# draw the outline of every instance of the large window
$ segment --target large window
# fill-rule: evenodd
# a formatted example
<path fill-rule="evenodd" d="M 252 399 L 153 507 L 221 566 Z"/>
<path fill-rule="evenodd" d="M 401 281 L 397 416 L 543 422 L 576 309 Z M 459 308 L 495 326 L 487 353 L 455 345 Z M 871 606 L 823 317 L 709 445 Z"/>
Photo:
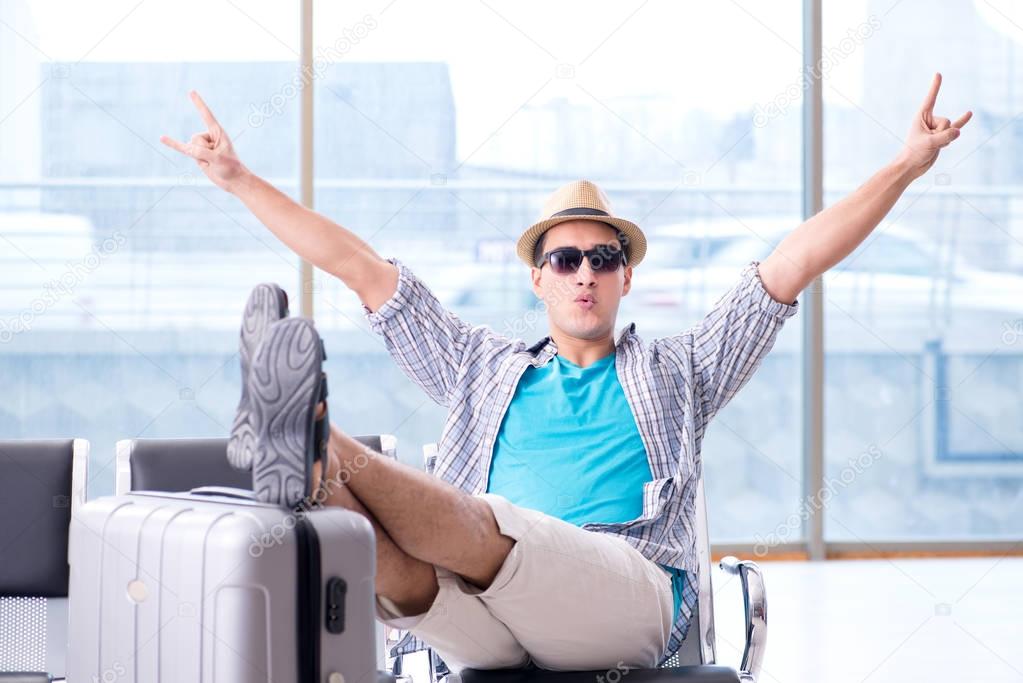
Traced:
<path fill-rule="evenodd" d="M 538 217 L 545 197 L 564 182 L 585 177 L 605 188 L 617 212 L 636 221 L 649 234 L 649 257 L 634 273 L 634 289 L 623 301 L 617 326 L 633 321 L 645 339 L 678 333 L 699 320 L 737 279 L 744 263 L 764 256 L 763 246 L 799 223 L 800 93 L 789 86 L 799 81 L 800 58 L 772 35 L 775 31 L 798 43 L 801 20 L 798 5 L 760 7 L 755 3 L 627 2 L 589 12 L 590 3 L 379 2 L 316 3 L 315 72 L 316 207 L 371 242 L 377 252 L 406 262 L 462 319 L 532 342 L 546 335 L 546 318 L 530 288 L 527 269 L 514 257 L 514 241 Z M 799 321 L 790 322 L 757 376 L 710 428 L 703 449 L 711 523 L 715 540 L 747 540 L 772 531 L 797 510 L 800 488 Z M 332 381 L 346 392 L 336 409 L 342 423 L 354 430 L 397 433 L 401 459 L 418 464 L 421 444 L 438 440 L 445 413 L 405 379 L 367 326 L 359 301 L 338 282 L 318 280 L 315 315 L 334 352 L 329 361 Z M 763 111 L 784 97 L 784 115 L 767 125 Z M 759 55 L 756 60 L 734 59 L 736 44 Z M 786 540 L 798 541 L 802 530 L 795 528 Z"/>
<path fill-rule="evenodd" d="M 915 183 L 869 240 L 825 278 L 826 388 L 826 487 L 832 491 L 826 521 L 826 538 L 838 542 L 1019 537 L 1023 529 L 1023 430 L 1023 382 L 1023 327 L 1020 304 L 1023 299 L 1023 224 L 1019 210 L 1023 175 L 1018 158 L 1020 91 L 1017 81 L 1023 57 L 1019 7 L 1009 2 L 946 1 L 937 14 L 924 1 L 825 2 L 823 43 L 831 48 L 833 68 L 825 72 L 825 203 L 833 203 L 894 157 L 939 65 L 945 81 L 935 111 L 954 120 L 969 108 L 975 115 L 956 144 L 944 152 L 929 173 Z"/>
<path fill-rule="evenodd" d="M 16 0 L 0 3 L 0 271 L 0 435 L 6 438 L 76 435 L 93 441 L 90 494 L 112 492 L 114 443 L 122 438 L 227 435 L 239 391 L 237 328 L 246 293 L 258 281 L 279 281 L 301 312 L 300 262 L 235 199 L 211 185 L 194 164 L 159 144 L 161 133 L 184 139 L 204 128 L 186 93 L 200 90 L 251 168 L 297 198 L 302 94 L 314 89 L 314 207 L 364 237 L 381 255 L 402 259 L 462 318 L 532 342 L 547 334 L 546 321 L 512 246 L 552 190 L 570 180 L 589 178 L 607 190 L 617 212 L 645 228 L 651 248 L 619 313 L 618 328 L 632 321 L 645 339 L 678 333 L 697 322 L 753 258 L 760 260 L 801 220 L 802 196 L 819 178 L 802 176 L 803 102 L 807 90 L 800 3 L 634 1 L 593 7 L 592 3 L 399 2 L 392 0 L 314 3 L 313 71 L 300 70 L 299 2 L 256 0 L 246 3 Z M 1017 538 L 1023 530 L 1022 457 L 1023 227 L 1018 155 L 1022 16 L 1011 2 L 956 0 L 935 13 L 920 0 L 824 2 L 823 73 L 825 205 L 844 197 L 895 155 L 937 64 L 946 77 L 938 108 L 946 116 L 975 111 L 967 132 L 909 191 L 869 240 L 824 279 L 825 335 L 824 483 L 807 482 L 801 381 L 805 311 L 788 322 L 757 375 L 710 426 L 702 447 L 713 540 L 755 543 L 761 550 L 805 540 L 804 519 L 826 501 L 825 538 L 834 542 Z M 334 420 L 353 433 L 396 433 L 401 459 L 418 465 L 421 445 L 438 440 L 445 413 L 404 377 L 367 324 L 360 302 L 340 282 L 318 273 L 312 287 L 313 315 L 328 344 Z"/>
<path fill-rule="evenodd" d="M 0 406 L 0 433 L 4 438 L 84 436 L 92 442 L 89 494 L 112 493 L 114 442 L 126 438 L 226 435 L 238 397 L 237 331 L 240 311 L 251 285 L 274 279 L 295 290 L 300 264 L 236 200 L 212 186 L 195 165 L 159 143 L 161 133 L 184 139 L 204 128 L 186 93 L 193 88 L 202 93 L 236 141 L 240 154 L 254 169 L 293 190 L 296 171 L 296 114 L 292 109 L 254 124 L 253 109 L 275 95 L 271 83 L 286 80 L 295 68 L 293 56 L 263 26 L 271 26 L 286 39 L 296 43 L 298 3 L 247 3 L 244 15 L 229 3 L 83 3 L 49 0 L 0 4 L 0 301 L 0 367 L 5 397 Z M 220 31 L 232 27 L 229 47 Z"/>

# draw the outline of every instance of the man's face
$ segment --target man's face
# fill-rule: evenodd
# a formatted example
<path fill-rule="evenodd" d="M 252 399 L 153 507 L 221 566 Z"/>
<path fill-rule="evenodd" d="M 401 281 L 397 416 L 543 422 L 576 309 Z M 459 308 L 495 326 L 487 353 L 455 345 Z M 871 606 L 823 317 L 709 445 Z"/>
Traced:
<path fill-rule="evenodd" d="M 613 272 L 593 272 L 588 259 L 584 258 L 577 272 L 561 275 L 554 273 L 549 263 L 530 269 L 534 293 L 545 302 L 551 327 L 579 339 L 599 339 L 613 331 L 620 300 L 630 290 L 632 270 L 631 266 L 619 267 Z M 547 231 L 543 247 L 544 254 L 560 247 L 576 247 L 585 251 L 601 245 L 619 249 L 616 231 L 607 224 L 586 220 L 575 220 L 558 224 Z"/>

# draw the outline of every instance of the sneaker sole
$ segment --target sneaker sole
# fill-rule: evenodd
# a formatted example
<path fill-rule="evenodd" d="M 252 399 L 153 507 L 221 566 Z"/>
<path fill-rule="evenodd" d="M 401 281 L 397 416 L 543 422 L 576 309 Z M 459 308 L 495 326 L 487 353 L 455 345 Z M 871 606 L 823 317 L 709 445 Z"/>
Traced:
<path fill-rule="evenodd" d="M 322 343 L 311 321 L 300 318 L 289 318 L 274 324 L 256 352 L 249 378 L 251 419 L 255 434 L 253 470 L 253 490 L 260 501 L 293 508 L 309 495 L 312 482 L 312 468 L 319 446 L 316 442 L 315 411 L 321 397 L 322 371 Z"/>
<path fill-rule="evenodd" d="M 288 303 L 286 294 L 278 285 L 265 283 L 256 286 L 249 295 L 243 315 L 239 340 L 239 353 L 241 361 L 242 383 L 241 397 L 236 412 L 227 447 L 227 459 L 234 468 L 241 470 L 250 470 L 253 462 L 255 445 L 255 432 L 251 423 L 251 411 L 248 384 L 251 365 L 259 344 L 272 324 L 288 316 Z"/>

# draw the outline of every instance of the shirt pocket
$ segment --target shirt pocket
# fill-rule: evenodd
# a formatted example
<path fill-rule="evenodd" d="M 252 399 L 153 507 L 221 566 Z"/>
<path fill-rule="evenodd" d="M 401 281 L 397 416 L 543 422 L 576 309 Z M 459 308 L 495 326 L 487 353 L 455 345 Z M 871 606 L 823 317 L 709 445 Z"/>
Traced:
<path fill-rule="evenodd" d="M 665 477 L 652 480 L 645 483 L 643 489 L 644 501 L 642 514 L 634 519 L 623 522 L 613 523 L 587 523 L 582 527 L 590 530 L 601 530 L 614 531 L 628 529 L 641 526 L 656 521 L 662 514 L 674 490 L 675 477 Z M 647 502 L 652 501 L 652 505 Z"/>

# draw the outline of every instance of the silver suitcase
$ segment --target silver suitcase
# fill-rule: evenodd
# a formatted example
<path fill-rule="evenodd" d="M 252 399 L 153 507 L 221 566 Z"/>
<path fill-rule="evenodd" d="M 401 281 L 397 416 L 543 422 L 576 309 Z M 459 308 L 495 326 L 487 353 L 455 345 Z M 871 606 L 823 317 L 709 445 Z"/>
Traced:
<path fill-rule="evenodd" d="M 377 683 L 374 597 L 375 541 L 372 527 L 362 515 L 341 509 L 319 509 L 300 514 L 251 500 L 251 492 L 233 489 L 203 488 L 187 493 L 139 492 L 97 499 L 82 506 L 72 521 L 69 542 L 70 573 L 68 682 L 73 683 L 243 683 Z"/>

